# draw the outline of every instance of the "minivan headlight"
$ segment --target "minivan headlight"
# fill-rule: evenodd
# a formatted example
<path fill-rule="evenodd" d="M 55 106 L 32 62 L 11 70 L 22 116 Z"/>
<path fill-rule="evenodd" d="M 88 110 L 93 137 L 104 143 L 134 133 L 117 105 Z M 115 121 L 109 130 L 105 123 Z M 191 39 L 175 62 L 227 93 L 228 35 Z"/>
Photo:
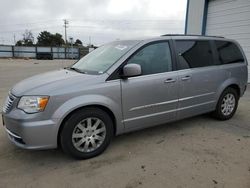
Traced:
<path fill-rule="evenodd" d="M 22 96 L 18 104 L 18 108 L 22 110 L 27 113 L 34 113 L 44 111 L 45 108 L 48 102 L 49 98 L 49 96 Z"/>

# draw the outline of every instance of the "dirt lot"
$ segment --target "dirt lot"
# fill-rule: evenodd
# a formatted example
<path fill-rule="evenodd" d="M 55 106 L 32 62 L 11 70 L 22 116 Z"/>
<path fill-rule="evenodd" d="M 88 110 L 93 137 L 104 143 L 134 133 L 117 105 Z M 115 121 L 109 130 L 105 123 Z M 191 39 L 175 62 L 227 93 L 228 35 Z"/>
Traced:
<path fill-rule="evenodd" d="M 198 187 L 216 187 L 245 188 L 250 187 L 250 88 L 240 101 L 238 110 L 233 119 L 223 122 L 215 120 L 206 115 L 188 119 L 116 137 L 106 152 L 100 156 L 93 159 L 82 161 L 77 161 L 70 158 L 63 154 L 60 150 L 38 151 L 31 151 L 20 149 L 11 144 L 8 140 L 3 127 L 0 130 L 0 187 L 67 187 L 128 188 L 145 187 L 152 188 L 165 187 L 178 188 L 189 187 L 193 188 Z M 51 61 L 21 60 L 0 60 L 0 103 L 1 105 L 8 91 L 17 81 L 40 72 L 61 68 L 72 63 L 72 61 L 55 60 Z"/>

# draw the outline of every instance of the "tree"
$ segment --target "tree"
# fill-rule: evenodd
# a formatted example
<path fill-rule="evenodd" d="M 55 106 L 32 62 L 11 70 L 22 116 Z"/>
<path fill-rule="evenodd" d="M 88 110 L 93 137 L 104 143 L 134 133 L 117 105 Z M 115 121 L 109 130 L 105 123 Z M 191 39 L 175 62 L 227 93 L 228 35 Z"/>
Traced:
<path fill-rule="evenodd" d="M 23 45 L 26 46 L 33 46 L 34 38 L 32 33 L 31 30 L 25 30 L 25 33 L 23 35 Z"/>
<path fill-rule="evenodd" d="M 76 46 L 82 46 L 82 41 L 78 39 L 77 38 L 74 44 Z"/>
<path fill-rule="evenodd" d="M 61 45 L 65 44 L 64 39 L 63 41 L 62 35 L 58 33 L 54 34 L 51 33 L 47 31 L 42 31 L 37 38 L 38 42 L 37 40 L 37 45 L 42 46 L 63 46 Z"/>
<path fill-rule="evenodd" d="M 34 38 L 32 33 L 31 30 L 25 30 L 24 35 L 23 33 L 23 38 L 22 40 L 18 40 L 15 45 L 18 46 L 33 46 L 34 44 Z"/>
<path fill-rule="evenodd" d="M 23 46 L 23 41 L 22 40 L 18 40 L 15 45 L 16 46 Z"/>
<path fill-rule="evenodd" d="M 52 46 L 61 46 L 66 43 L 64 41 L 61 34 L 57 33 L 53 35 L 52 36 Z"/>
<path fill-rule="evenodd" d="M 48 31 L 44 31 L 40 33 L 39 34 L 37 38 L 37 45 L 42 46 L 49 46 L 51 42 L 50 39 L 51 41 L 51 33 L 47 32 Z"/>

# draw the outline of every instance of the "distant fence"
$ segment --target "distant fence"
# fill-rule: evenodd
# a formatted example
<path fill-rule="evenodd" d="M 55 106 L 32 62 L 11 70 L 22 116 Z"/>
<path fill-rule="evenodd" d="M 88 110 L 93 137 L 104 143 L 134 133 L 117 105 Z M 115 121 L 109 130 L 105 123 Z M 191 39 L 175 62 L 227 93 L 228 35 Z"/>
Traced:
<path fill-rule="evenodd" d="M 79 59 L 80 57 L 80 49 L 78 48 L 72 47 L 74 48 L 68 47 L 42 47 L 36 46 L 32 47 L 20 46 L 12 46 L 0 45 L 0 59 L 1 57 L 8 58 L 37 58 L 37 54 L 42 53 L 49 53 L 52 55 L 53 59 Z"/>

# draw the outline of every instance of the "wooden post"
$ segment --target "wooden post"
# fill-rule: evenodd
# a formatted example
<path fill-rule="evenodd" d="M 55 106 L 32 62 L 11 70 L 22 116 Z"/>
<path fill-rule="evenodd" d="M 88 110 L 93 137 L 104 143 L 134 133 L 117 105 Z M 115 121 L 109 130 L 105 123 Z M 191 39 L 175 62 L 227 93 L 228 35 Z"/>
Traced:
<path fill-rule="evenodd" d="M 15 57 L 14 46 L 12 46 L 12 57 L 14 58 Z"/>
<path fill-rule="evenodd" d="M 65 60 L 67 58 L 66 55 L 66 47 L 64 47 L 65 56 Z"/>
<path fill-rule="evenodd" d="M 53 54 L 53 49 L 51 45 L 51 57 L 52 55 L 51 59 L 53 60 L 54 59 Z"/>
<path fill-rule="evenodd" d="M 37 60 L 37 46 L 35 46 L 35 57 Z"/>

